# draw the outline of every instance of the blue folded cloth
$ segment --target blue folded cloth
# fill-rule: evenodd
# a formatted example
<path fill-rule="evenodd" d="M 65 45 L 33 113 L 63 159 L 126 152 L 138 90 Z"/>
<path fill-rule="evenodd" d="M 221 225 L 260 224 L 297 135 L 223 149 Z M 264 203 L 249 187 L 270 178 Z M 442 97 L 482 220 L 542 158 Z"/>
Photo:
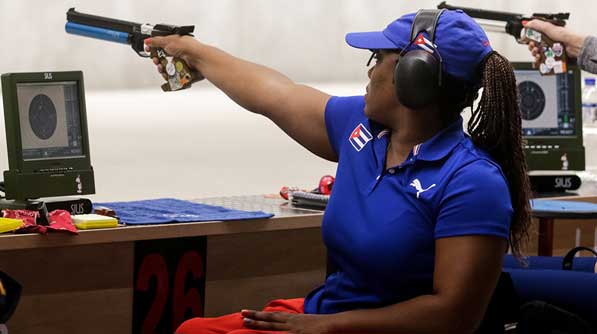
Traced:
<path fill-rule="evenodd" d="M 241 220 L 271 218 L 273 214 L 260 211 L 244 211 L 186 201 L 182 200 L 167 198 L 158 199 L 123 202 L 95 203 L 95 206 L 104 206 L 115 210 L 121 221 L 128 225 L 138 225 L 212 221 L 220 221 Z"/>

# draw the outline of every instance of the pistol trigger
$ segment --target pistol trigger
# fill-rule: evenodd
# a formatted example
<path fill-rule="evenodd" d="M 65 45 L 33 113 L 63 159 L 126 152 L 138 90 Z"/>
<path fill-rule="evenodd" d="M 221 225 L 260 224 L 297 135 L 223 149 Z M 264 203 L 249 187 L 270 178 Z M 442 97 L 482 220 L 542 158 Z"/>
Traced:
<path fill-rule="evenodd" d="M 158 48 L 152 47 L 150 49 L 150 57 L 153 58 L 159 58 L 157 50 L 158 50 Z"/>
<path fill-rule="evenodd" d="M 149 53 L 145 51 L 139 51 L 137 52 L 139 56 L 146 58 L 149 58 L 150 57 L 150 53 Z"/>

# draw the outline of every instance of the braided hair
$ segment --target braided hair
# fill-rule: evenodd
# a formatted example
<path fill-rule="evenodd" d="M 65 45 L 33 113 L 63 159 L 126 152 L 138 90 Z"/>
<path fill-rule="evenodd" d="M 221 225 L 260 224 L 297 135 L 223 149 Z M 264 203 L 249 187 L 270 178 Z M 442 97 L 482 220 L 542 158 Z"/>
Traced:
<path fill-rule="evenodd" d="M 483 91 L 478 107 L 473 110 L 473 101 L 477 98 L 479 87 L 472 87 L 456 79 L 448 77 L 445 88 L 440 97 L 442 109 L 447 108 L 449 117 L 454 117 L 467 107 L 471 107 L 472 115 L 467 126 L 468 133 L 475 145 L 487 151 L 500 166 L 507 180 L 513 209 L 513 215 L 510 230 L 509 246 L 511 251 L 517 258 L 521 259 L 522 247 L 529 238 L 529 230 L 531 222 L 530 207 L 531 190 L 527 172 L 527 167 L 523 151 L 521 116 L 519 108 L 517 86 L 513 68 L 507 59 L 496 52 L 491 52 L 481 65 L 481 84 Z"/>

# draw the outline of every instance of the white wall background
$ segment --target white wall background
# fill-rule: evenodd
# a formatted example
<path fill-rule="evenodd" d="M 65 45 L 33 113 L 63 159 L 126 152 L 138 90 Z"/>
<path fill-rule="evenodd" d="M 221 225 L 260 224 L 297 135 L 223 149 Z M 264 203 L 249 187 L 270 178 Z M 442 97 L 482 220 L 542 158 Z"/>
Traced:
<path fill-rule="evenodd" d="M 334 172 L 335 165 L 316 158 L 289 139 L 266 119 L 243 111 L 208 83 L 198 83 L 189 91 L 166 94 L 159 89 L 161 80 L 150 61 L 136 56 L 128 46 L 70 35 L 64 33 L 65 13 L 70 6 L 82 12 L 140 22 L 182 24 L 195 24 L 196 37 L 238 56 L 270 66 L 301 82 L 308 82 L 332 94 L 361 94 L 366 84 L 366 66 L 368 52 L 352 49 L 344 43 L 345 32 L 378 30 L 400 15 L 421 8 L 433 8 L 441 1 L 335 0 L 218 0 L 170 1 L 148 0 L 0 0 L 0 72 L 83 70 L 85 74 L 92 160 L 95 169 L 98 200 L 118 200 L 172 196 L 183 198 L 277 192 L 283 184 L 313 188 L 321 175 Z M 574 30 L 597 34 L 597 2 L 552 0 L 492 1 L 450 0 L 450 4 L 524 13 L 570 11 L 572 19 L 568 25 Z M 493 47 L 512 60 L 530 60 L 528 51 L 505 34 L 489 33 Z M 7 169 L 5 138 L 0 130 L 0 170 Z"/>
<path fill-rule="evenodd" d="M 364 80 L 366 52 L 351 49 L 343 41 L 346 32 L 378 30 L 402 14 L 421 8 L 433 8 L 441 1 L 351 0 L 185 0 L 105 0 L 101 1 L 83 0 L 0 0 L 1 72 L 83 69 L 86 74 L 86 86 L 91 89 L 116 89 L 155 86 L 160 83 L 149 62 L 135 55 L 127 46 L 69 35 L 64 32 L 65 12 L 70 7 L 76 7 L 78 11 L 139 22 L 183 24 L 195 24 L 196 36 L 203 41 L 214 44 L 231 53 L 279 69 L 297 81 L 319 81 Z M 589 0 L 575 1 L 548 0 L 496 1 L 450 0 L 450 4 L 524 13 L 570 11 L 571 15 L 570 28 L 597 33 L 597 2 Z M 491 33 L 490 38 L 495 48 L 514 60 L 529 59 L 524 46 L 517 45 L 510 36 Z"/>

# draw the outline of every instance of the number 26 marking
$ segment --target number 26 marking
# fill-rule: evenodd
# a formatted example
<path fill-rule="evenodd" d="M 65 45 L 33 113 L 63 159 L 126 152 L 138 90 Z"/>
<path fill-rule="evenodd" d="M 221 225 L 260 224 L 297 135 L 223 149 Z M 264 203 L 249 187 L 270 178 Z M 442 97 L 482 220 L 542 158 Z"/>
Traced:
<path fill-rule="evenodd" d="M 169 288 L 169 280 L 170 280 L 168 268 L 163 256 L 156 253 L 146 255 L 139 268 L 137 280 L 135 286 L 135 291 L 148 292 L 150 288 L 150 282 L 153 276 L 156 281 L 156 289 L 154 298 L 149 310 L 143 322 L 141 329 L 141 334 L 157 334 L 156 329 L 163 317 L 170 293 Z M 202 301 L 200 291 L 194 287 L 185 291 L 185 283 L 187 275 L 190 273 L 193 279 L 200 279 L 203 275 L 203 265 L 201 256 L 195 251 L 188 251 L 181 256 L 175 271 L 172 292 L 172 333 L 185 319 L 185 314 L 186 310 L 191 309 L 191 314 L 198 316 L 202 313 Z"/>

